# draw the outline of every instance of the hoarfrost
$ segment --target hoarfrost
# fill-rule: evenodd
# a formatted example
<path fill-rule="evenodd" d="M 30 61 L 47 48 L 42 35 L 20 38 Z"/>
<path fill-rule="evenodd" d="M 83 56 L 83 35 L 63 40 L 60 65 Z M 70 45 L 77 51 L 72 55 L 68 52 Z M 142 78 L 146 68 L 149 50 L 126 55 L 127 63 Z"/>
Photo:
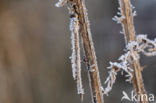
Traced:
<path fill-rule="evenodd" d="M 142 35 L 137 35 L 135 38 L 135 40 L 131 41 L 126 38 L 127 37 L 126 34 L 127 33 L 125 27 L 125 25 L 129 25 L 130 24 L 122 23 L 125 21 L 123 21 L 124 19 L 128 21 L 126 22 L 129 22 L 128 19 L 132 19 L 134 18 L 132 17 L 138 15 L 135 13 L 137 12 L 133 10 L 134 8 L 130 2 L 129 0 L 128 2 L 130 3 L 126 5 L 125 3 L 126 1 L 124 0 L 118 0 L 119 2 L 120 7 L 117 9 L 121 12 L 116 13 L 119 15 L 112 18 L 112 19 L 118 23 L 121 23 L 123 29 L 121 33 L 125 35 L 125 40 L 128 40 L 125 42 L 128 42 L 126 46 L 126 52 L 118 58 L 119 62 L 110 62 L 110 66 L 108 67 L 109 71 L 109 74 L 105 82 L 105 83 L 107 86 L 104 90 L 104 94 L 108 95 L 108 94 L 112 89 L 113 85 L 115 82 L 117 73 L 120 71 L 121 71 L 121 73 L 125 72 L 126 73 L 125 77 L 129 78 L 125 80 L 128 82 L 131 82 L 133 77 L 134 68 L 132 64 L 134 64 L 135 61 L 139 61 L 140 57 L 140 55 L 138 54 L 142 53 L 147 56 L 156 56 L 156 39 L 152 40 L 148 39 L 147 36 L 147 35 L 140 34 Z M 125 6 L 129 6 L 128 9 L 128 17 L 125 13 Z M 135 29 L 133 33 L 135 34 Z M 130 32 L 130 30 L 127 31 Z M 132 21 L 133 24 L 133 19 Z M 131 30 L 133 29 L 132 27 Z M 140 69 L 142 69 L 141 67 Z"/>
<path fill-rule="evenodd" d="M 67 0 L 59 0 L 59 2 L 55 4 L 56 7 L 60 7 L 64 6 L 67 2 Z"/>
<path fill-rule="evenodd" d="M 120 66 L 119 64 L 110 62 L 110 65 L 112 66 L 108 67 L 108 69 L 112 68 L 109 72 L 109 76 L 107 78 L 105 82 L 106 85 L 107 83 L 107 86 L 104 90 L 104 94 L 108 95 L 108 94 L 112 89 L 113 85 L 115 82 L 117 73 L 119 70 L 119 68 L 117 66 L 121 67 Z"/>
<path fill-rule="evenodd" d="M 115 62 L 110 62 L 110 66 L 107 68 L 110 69 L 109 74 L 105 82 L 106 85 L 107 83 L 107 87 L 104 90 L 104 94 L 108 95 L 108 94 L 112 89 L 113 85 L 115 82 L 117 73 L 118 73 L 120 70 L 122 74 L 124 72 L 126 73 L 125 77 L 129 78 L 125 80 L 128 82 L 131 82 L 133 77 L 133 74 L 132 74 L 134 70 L 133 69 L 132 67 L 131 69 L 131 64 L 135 63 L 134 62 L 134 61 L 139 60 L 140 57 L 139 54 L 141 51 L 144 55 L 149 56 L 156 56 L 156 39 L 152 40 L 148 39 L 147 36 L 148 35 L 138 35 L 137 37 L 136 35 L 136 40 L 134 41 L 129 42 L 126 47 L 126 53 L 124 53 L 124 54 L 120 56 L 118 60 L 120 61 L 119 63 Z"/>
<path fill-rule="evenodd" d="M 78 65 L 78 60 L 80 57 L 79 58 L 80 54 L 77 53 L 79 52 L 78 49 L 80 49 L 75 46 L 79 45 L 78 41 L 79 42 L 77 39 L 79 38 L 76 38 L 77 32 L 78 34 L 79 28 L 77 18 L 72 18 L 70 22 L 71 37 L 72 51 L 71 61 L 72 65 L 73 77 L 75 81 L 77 76 L 78 67 L 80 67 L 79 63 Z"/>
<path fill-rule="evenodd" d="M 77 17 L 73 17 L 72 19 L 71 17 L 70 24 L 71 35 L 72 51 L 72 55 L 71 57 L 72 69 L 74 81 L 75 79 L 77 82 L 77 89 L 79 95 L 80 93 L 81 97 L 84 93 L 84 90 L 82 85 L 81 70 L 81 63 L 80 52 L 80 48 L 79 44 L 80 46 L 79 39 L 79 23 Z"/>
<path fill-rule="evenodd" d="M 142 52 L 144 55 L 149 56 L 156 56 L 156 41 L 155 40 L 151 40 L 147 38 L 147 35 L 146 35 L 141 34 L 137 36 L 136 39 L 137 42 L 139 46 L 138 49 L 139 49 L 138 52 Z"/>
<path fill-rule="evenodd" d="M 122 21 L 125 17 L 124 16 L 118 17 L 119 16 L 114 16 L 112 19 L 112 20 L 117 22 L 118 24 L 122 22 Z M 119 12 L 118 14 L 120 14 Z"/>
<path fill-rule="evenodd" d="M 135 11 L 133 11 L 133 16 L 137 16 L 137 12 Z"/>

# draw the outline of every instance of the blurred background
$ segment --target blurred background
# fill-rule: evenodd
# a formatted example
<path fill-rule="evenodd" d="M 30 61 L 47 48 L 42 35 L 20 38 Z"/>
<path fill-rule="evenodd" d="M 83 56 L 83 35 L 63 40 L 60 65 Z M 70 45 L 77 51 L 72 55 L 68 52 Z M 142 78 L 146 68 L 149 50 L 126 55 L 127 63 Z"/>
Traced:
<path fill-rule="evenodd" d="M 0 103 L 80 103 L 80 97 L 77 95 L 76 84 L 72 77 L 71 63 L 69 58 L 71 54 L 71 49 L 68 12 L 65 7 L 61 8 L 57 8 L 54 6 L 57 0 L 0 0 Z M 121 26 L 112 20 L 112 17 L 116 15 L 118 4 L 118 0 L 86 0 L 86 4 L 88 11 L 92 34 L 99 66 L 102 85 L 103 84 L 105 87 L 104 82 L 108 75 L 108 71 L 106 67 L 109 66 L 109 61 L 116 61 L 121 54 L 124 53 L 124 36 L 118 32 L 122 31 L 121 30 Z M 148 37 L 152 39 L 152 38 L 156 37 L 156 0 L 132 0 L 134 6 L 136 7 L 137 15 L 134 20 L 137 34 L 148 34 Z M 156 57 L 146 57 L 141 54 L 141 65 L 147 67 L 143 72 L 143 76 L 146 89 L 148 93 L 152 93 L 156 95 L 156 81 L 155 77 L 156 73 Z M 132 85 L 125 82 L 125 76 L 118 75 L 116 84 L 114 86 L 112 91 L 109 96 L 105 96 L 105 103 L 121 103 L 122 92 L 123 90 L 130 94 L 130 92 L 132 89 Z M 83 77 L 83 83 L 85 90 L 84 103 L 91 103 L 91 101 L 88 83 L 87 74 L 85 66 L 82 67 Z M 128 103 L 128 100 L 123 102 Z"/>

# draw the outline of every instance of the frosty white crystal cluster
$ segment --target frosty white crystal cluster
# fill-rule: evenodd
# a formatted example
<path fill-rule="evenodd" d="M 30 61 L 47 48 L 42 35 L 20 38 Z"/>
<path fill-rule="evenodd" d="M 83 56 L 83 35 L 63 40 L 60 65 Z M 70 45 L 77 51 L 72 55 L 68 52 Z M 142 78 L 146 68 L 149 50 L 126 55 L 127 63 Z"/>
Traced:
<path fill-rule="evenodd" d="M 155 40 L 151 40 L 147 38 L 147 35 L 145 35 L 141 34 L 137 36 L 136 40 L 139 46 L 138 51 L 143 53 L 144 55 L 149 56 L 156 56 L 156 38 Z"/>
<path fill-rule="evenodd" d="M 107 86 L 104 90 L 104 94 L 105 94 L 109 95 L 108 94 L 112 89 L 114 83 L 115 83 L 117 72 L 119 72 L 119 71 L 127 73 L 126 77 L 127 77 L 129 78 L 125 81 L 131 82 L 131 81 L 133 77 L 133 67 L 132 69 L 130 65 L 134 63 L 133 62 L 136 60 L 139 60 L 140 56 L 139 58 L 139 53 L 141 53 L 141 51 L 144 55 L 149 56 L 156 56 L 156 38 L 155 40 L 151 40 L 147 38 L 147 35 L 138 35 L 137 37 L 136 35 L 136 40 L 131 42 L 127 44 L 126 49 L 127 52 L 121 56 L 120 56 L 118 60 L 120 61 L 119 63 L 115 62 L 110 62 L 110 67 L 107 68 L 110 69 L 109 74 L 109 75 L 104 83 L 108 85 Z"/>
<path fill-rule="evenodd" d="M 64 6 L 67 2 L 67 0 L 59 0 L 59 2 L 55 4 L 56 7 L 60 7 Z"/>

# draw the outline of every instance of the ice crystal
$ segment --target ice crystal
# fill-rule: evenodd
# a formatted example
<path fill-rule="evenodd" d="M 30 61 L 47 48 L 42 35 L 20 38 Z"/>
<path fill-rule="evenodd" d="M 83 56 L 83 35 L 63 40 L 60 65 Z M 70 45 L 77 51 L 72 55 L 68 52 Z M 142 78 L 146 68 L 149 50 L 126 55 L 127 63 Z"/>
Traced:
<path fill-rule="evenodd" d="M 149 56 L 156 56 L 156 41 L 155 40 L 151 40 L 147 38 L 147 35 L 146 35 L 141 34 L 137 36 L 136 40 L 139 46 L 139 51 L 137 52 L 142 52 L 144 55 Z"/>
<path fill-rule="evenodd" d="M 55 4 L 56 7 L 60 7 L 64 6 L 67 2 L 67 0 L 59 0 L 59 2 Z"/>
<path fill-rule="evenodd" d="M 135 11 L 133 11 L 133 16 L 137 16 L 137 12 Z"/>
<path fill-rule="evenodd" d="M 124 16 L 118 17 L 119 16 L 114 16 L 114 18 L 112 18 L 112 20 L 117 22 L 118 24 L 122 22 L 122 21 L 125 17 Z M 120 14 L 119 12 L 118 14 Z"/>
<path fill-rule="evenodd" d="M 71 33 L 71 37 L 72 51 L 71 61 L 72 65 L 73 74 L 73 78 L 76 79 L 77 75 L 78 67 L 80 67 L 78 63 L 78 58 L 79 60 L 80 56 L 78 53 L 79 52 L 78 50 L 79 48 L 75 47 L 80 44 L 77 42 L 80 42 L 76 39 L 79 39 L 75 37 L 77 37 L 78 30 L 79 32 L 79 27 L 77 23 L 77 18 L 72 18 L 71 20 L 70 27 Z"/>
<path fill-rule="evenodd" d="M 107 78 L 105 82 L 106 85 L 107 83 L 107 86 L 104 90 L 104 94 L 108 95 L 108 94 L 112 89 L 113 85 L 115 82 L 117 73 L 119 70 L 120 64 L 116 63 L 114 63 L 110 62 L 110 64 L 111 66 L 107 68 L 112 70 L 109 71 L 109 76 Z"/>

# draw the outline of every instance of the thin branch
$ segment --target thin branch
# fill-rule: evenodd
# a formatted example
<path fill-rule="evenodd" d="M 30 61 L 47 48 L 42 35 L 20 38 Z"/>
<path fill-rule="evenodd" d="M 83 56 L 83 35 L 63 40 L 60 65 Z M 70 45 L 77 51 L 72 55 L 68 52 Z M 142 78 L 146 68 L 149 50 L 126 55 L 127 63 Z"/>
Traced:
<path fill-rule="evenodd" d="M 125 36 L 125 40 L 128 45 L 128 41 L 129 42 L 135 41 L 135 31 L 133 21 L 134 14 L 132 12 L 132 8 L 133 8 L 130 2 L 130 0 L 119 0 L 120 4 L 121 14 L 123 18 L 121 22 L 122 24 Z M 138 95 L 141 94 L 146 94 L 143 81 L 142 75 L 141 71 L 142 73 L 142 67 L 140 65 L 139 59 L 137 59 L 134 61 L 135 62 L 131 64 L 131 68 L 133 68 L 134 69 L 132 82 L 133 84 L 133 86 L 135 90 Z M 135 56 L 139 57 L 139 56 L 138 52 L 131 49 L 130 52 L 134 54 Z M 146 100 L 146 98 L 144 98 L 144 101 L 141 101 L 140 99 L 140 103 L 149 103 Z"/>
<path fill-rule="evenodd" d="M 82 84 L 81 73 L 81 63 L 80 50 L 80 46 L 79 35 L 80 37 L 79 32 L 79 24 L 78 19 L 77 17 L 73 17 L 71 20 L 70 29 L 71 31 L 72 51 L 71 61 L 72 65 L 73 76 L 74 80 L 77 80 L 77 90 L 79 95 L 80 93 L 81 99 L 82 100 L 83 100 L 83 96 L 84 92 Z"/>
<path fill-rule="evenodd" d="M 85 62 L 88 69 L 89 84 L 90 86 L 92 98 L 92 102 L 95 103 L 104 103 L 102 91 L 101 84 L 97 62 L 95 52 L 90 29 L 89 22 L 85 5 L 83 0 L 68 0 L 67 2 L 68 10 L 69 8 L 70 17 L 71 19 L 76 18 L 77 18 L 79 30 L 79 33 L 82 39 L 84 52 L 85 56 L 85 58 L 86 62 Z M 67 0 L 60 0 L 60 2 L 55 6 L 60 6 L 65 5 L 66 1 Z M 74 69 L 73 75 L 74 74 L 74 79 L 76 75 L 75 74 L 80 75 L 80 68 L 79 71 L 78 71 Z M 78 79 L 81 79 L 81 78 L 78 77 Z M 77 71 L 77 73 L 74 72 Z M 80 81 L 82 80 L 78 80 Z"/>
<path fill-rule="evenodd" d="M 99 72 L 97 64 L 95 52 L 90 30 L 89 23 L 87 15 L 87 13 L 84 2 L 81 0 L 75 0 L 75 1 L 77 4 L 77 8 L 79 16 L 80 28 L 81 36 L 82 34 L 83 46 L 84 50 L 86 59 L 86 64 L 89 70 L 88 72 L 91 90 L 92 95 L 92 99 L 93 103 L 103 103 L 103 96 L 101 88 L 101 83 L 99 75 Z"/>
<path fill-rule="evenodd" d="M 125 48 L 126 52 L 126 53 L 120 56 L 121 57 L 117 60 L 121 61 L 119 63 L 115 62 L 110 62 L 110 67 L 107 68 L 110 69 L 109 74 L 109 75 L 104 83 L 108 85 L 107 86 L 104 90 L 104 94 L 108 95 L 108 94 L 112 89 L 113 85 L 115 82 L 117 73 L 120 71 L 121 71 L 123 75 L 123 71 L 124 72 L 126 73 L 126 77 L 128 77 L 128 79 L 126 79 L 126 81 L 131 83 L 134 76 L 133 74 L 134 72 L 133 68 L 135 68 L 132 65 L 135 61 L 140 59 L 139 55 L 137 55 L 136 56 L 136 52 L 139 53 L 137 54 L 142 53 L 147 56 L 156 56 L 156 38 L 155 40 L 151 40 L 147 38 L 147 35 L 146 35 L 141 34 L 136 36 L 136 40 L 128 43 L 126 49 Z M 141 72 L 143 69 L 144 68 L 141 68 Z"/>

